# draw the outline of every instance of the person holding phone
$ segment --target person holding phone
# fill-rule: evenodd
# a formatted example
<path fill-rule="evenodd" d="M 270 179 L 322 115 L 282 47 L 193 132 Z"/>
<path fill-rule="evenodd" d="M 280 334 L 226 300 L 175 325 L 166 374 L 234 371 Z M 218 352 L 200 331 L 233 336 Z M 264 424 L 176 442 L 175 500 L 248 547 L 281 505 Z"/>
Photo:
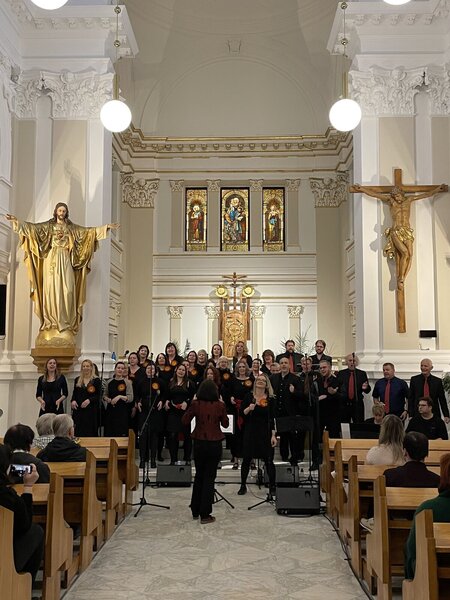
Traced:
<path fill-rule="evenodd" d="M 30 451 L 34 438 L 34 432 L 29 426 L 18 423 L 7 430 L 4 437 L 4 444 L 9 447 L 13 454 L 12 459 L 12 464 L 23 466 L 35 464 L 39 477 L 39 483 L 50 483 L 50 471 L 48 466 L 41 460 L 32 454 Z M 13 483 L 22 483 L 22 477 L 20 472 L 14 474 L 11 470 L 10 477 Z"/>
<path fill-rule="evenodd" d="M 11 465 L 12 452 L 8 446 L 0 445 L 0 505 L 14 513 L 13 539 L 15 568 L 17 572 L 27 572 L 31 574 L 33 583 L 43 557 L 44 547 L 44 532 L 40 526 L 32 522 L 32 485 L 38 481 L 39 477 L 35 464 L 30 464 L 30 473 L 24 473 L 23 478 L 24 492 L 20 495 L 12 488 L 9 476 Z"/>

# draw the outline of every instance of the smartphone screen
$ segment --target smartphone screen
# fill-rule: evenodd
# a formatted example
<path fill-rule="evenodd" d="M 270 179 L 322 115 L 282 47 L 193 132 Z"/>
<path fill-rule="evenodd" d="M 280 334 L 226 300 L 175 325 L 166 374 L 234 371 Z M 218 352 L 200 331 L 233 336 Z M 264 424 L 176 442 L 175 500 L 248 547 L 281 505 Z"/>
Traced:
<path fill-rule="evenodd" d="M 12 464 L 11 467 L 11 471 L 10 469 L 11 474 L 15 474 L 18 476 L 22 477 L 26 473 L 31 473 L 32 470 L 31 465 L 26 465 Z"/>

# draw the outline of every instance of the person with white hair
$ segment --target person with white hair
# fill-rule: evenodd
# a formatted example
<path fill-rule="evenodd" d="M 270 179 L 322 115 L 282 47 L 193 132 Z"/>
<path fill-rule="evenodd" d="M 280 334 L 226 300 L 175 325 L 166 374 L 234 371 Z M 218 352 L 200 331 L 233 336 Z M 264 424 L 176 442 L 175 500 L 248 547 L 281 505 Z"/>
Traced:
<path fill-rule="evenodd" d="M 53 432 L 55 436 L 53 440 L 44 449 L 39 452 L 37 456 L 45 462 L 84 462 L 86 459 L 86 448 L 80 447 L 74 440 L 74 423 L 71 417 L 65 414 L 55 416 L 53 424 Z"/>
<path fill-rule="evenodd" d="M 53 422 L 55 418 L 55 413 L 45 413 L 39 417 L 36 422 L 36 429 L 39 437 L 35 437 L 33 441 L 33 446 L 40 449 L 44 449 L 50 441 L 54 440 L 53 427 Z"/>
<path fill-rule="evenodd" d="M 417 416 L 419 413 L 418 407 L 420 398 L 429 397 L 433 400 L 433 413 L 435 417 L 443 417 L 446 423 L 450 423 L 450 417 L 449 410 L 442 381 L 439 377 L 432 375 L 433 364 L 430 358 L 425 358 L 421 360 L 420 367 L 421 373 L 412 377 L 410 381 L 410 392 L 408 406 L 409 417 Z"/>

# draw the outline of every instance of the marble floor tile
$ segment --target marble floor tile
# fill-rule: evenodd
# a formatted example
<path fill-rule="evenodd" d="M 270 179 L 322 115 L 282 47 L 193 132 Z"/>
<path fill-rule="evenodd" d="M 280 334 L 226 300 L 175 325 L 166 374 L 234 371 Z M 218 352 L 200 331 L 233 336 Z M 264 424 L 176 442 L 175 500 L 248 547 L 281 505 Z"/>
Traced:
<path fill-rule="evenodd" d="M 125 520 L 64 597 L 68 600 L 259 600 L 321 600 L 325 597 L 331 597 L 335 600 L 362 600 L 366 597 L 349 569 L 337 537 L 328 521 L 322 516 L 303 518 L 290 518 L 278 515 L 273 506 L 266 504 L 249 512 L 248 507 L 266 496 L 264 491 L 251 484 L 247 496 L 237 496 L 238 483 L 220 486 L 220 490 L 235 506 L 234 511 L 223 501 L 214 506 L 215 524 L 203 525 L 192 519 L 188 506 L 191 492 L 190 488 L 151 488 L 145 491 L 148 502 L 171 505 L 170 511 L 145 506 L 136 519 L 132 514 Z"/>

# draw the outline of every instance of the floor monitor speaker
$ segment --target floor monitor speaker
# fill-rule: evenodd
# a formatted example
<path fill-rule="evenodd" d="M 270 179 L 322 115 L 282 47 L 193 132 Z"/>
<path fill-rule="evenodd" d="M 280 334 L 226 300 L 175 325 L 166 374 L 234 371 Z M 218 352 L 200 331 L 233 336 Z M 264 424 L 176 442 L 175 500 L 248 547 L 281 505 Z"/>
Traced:
<path fill-rule="evenodd" d="M 320 513 L 320 495 L 319 486 L 309 485 L 308 486 L 290 487 L 277 487 L 276 494 L 276 509 L 278 514 L 291 515 L 315 515 Z"/>
<path fill-rule="evenodd" d="M 156 476 L 156 485 L 159 487 L 167 486 L 168 487 L 190 487 L 192 482 L 192 469 L 191 465 L 158 465 Z"/>

